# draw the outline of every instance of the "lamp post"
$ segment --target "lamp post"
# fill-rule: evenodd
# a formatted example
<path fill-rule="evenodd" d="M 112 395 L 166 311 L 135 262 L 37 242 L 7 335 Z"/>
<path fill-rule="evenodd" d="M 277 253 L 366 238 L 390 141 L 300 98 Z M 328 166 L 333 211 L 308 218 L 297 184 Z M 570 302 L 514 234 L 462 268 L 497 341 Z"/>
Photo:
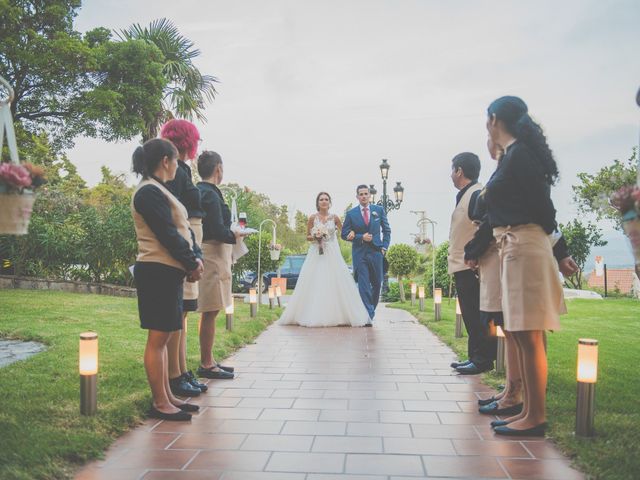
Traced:
<path fill-rule="evenodd" d="M 257 282 L 258 290 L 258 296 L 257 309 L 259 310 L 260 306 L 262 302 L 262 295 L 263 291 L 261 271 L 261 245 L 262 247 L 261 237 L 263 225 L 266 223 L 272 223 L 272 242 L 275 242 L 276 224 L 273 220 L 269 219 L 265 219 L 260 223 L 259 228 L 259 244 L 258 267 L 257 277 L 258 283 Z"/>
<path fill-rule="evenodd" d="M 462 333 L 462 324 L 463 322 L 461 309 L 459 299 L 459 297 L 456 297 L 456 314 L 455 333 L 455 337 L 458 338 L 462 338 L 463 334 Z"/>
<path fill-rule="evenodd" d="M 497 345 L 496 364 L 496 373 L 504 373 L 505 369 L 505 335 L 502 327 L 498 325 L 496 328 Z"/>
<path fill-rule="evenodd" d="M 436 288 L 433 293 L 434 309 L 435 321 L 440 321 L 441 319 L 441 313 L 442 293 L 442 289 L 440 288 Z"/>
<path fill-rule="evenodd" d="M 371 196 L 371 203 L 377 205 L 382 206 L 386 215 L 392 210 L 399 209 L 403 201 L 404 191 L 404 187 L 402 187 L 401 182 L 396 182 L 396 185 L 393 189 L 395 198 L 395 202 L 387 195 L 387 183 L 390 166 L 387 159 L 383 159 L 381 164 L 379 165 L 383 187 L 382 196 L 376 203 L 375 198 L 377 191 L 372 183 L 369 187 L 369 189 Z M 383 279 L 382 292 L 383 297 L 389 292 L 388 282 L 388 275 L 386 272 Z"/>
<path fill-rule="evenodd" d="M 578 348 L 577 371 L 577 390 L 576 413 L 576 425 L 575 434 L 584 437 L 592 437 L 594 433 L 595 388 L 597 379 L 598 361 L 598 341 L 593 339 L 579 339 Z"/>
<path fill-rule="evenodd" d="M 232 303 L 228 306 L 227 306 L 225 310 L 226 318 L 226 330 L 231 331 L 233 330 L 234 312 L 234 304 L 232 299 Z"/>
<path fill-rule="evenodd" d="M 89 416 L 94 415 L 97 410 L 97 383 L 98 361 L 98 335 L 94 332 L 86 332 L 80 334 L 79 349 L 80 398 L 80 408 L 81 414 Z"/>

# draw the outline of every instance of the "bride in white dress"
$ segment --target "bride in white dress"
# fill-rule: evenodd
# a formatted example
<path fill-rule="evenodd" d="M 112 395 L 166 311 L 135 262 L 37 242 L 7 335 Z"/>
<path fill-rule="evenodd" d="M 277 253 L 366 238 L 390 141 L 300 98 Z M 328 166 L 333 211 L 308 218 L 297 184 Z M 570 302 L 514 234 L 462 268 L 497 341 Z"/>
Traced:
<path fill-rule="evenodd" d="M 282 325 L 298 325 L 308 327 L 325 327 L 345 325 L 350 326 L 363 326 L 368 322 L 369 317 L 360 297 L 357 286 L 341 254 L 337 238 L 342 226 L 340 218 L 330 213 L 331 199 L 328 193 L 322 192 L 316 198 L 317 213 L 310 216 L 307 228 L 307 238 L 311 243 L 294 291 L 284 312 L 278 322 Z M 318 238 L 322 232 L 325 236 L 320 243 Z"/>

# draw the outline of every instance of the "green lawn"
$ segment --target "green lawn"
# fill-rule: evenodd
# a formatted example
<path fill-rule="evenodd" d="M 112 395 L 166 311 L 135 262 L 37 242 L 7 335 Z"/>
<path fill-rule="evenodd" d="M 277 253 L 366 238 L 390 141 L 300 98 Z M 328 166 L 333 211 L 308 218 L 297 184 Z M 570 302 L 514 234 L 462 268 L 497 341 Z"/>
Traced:
<path fill-rule="evenodd" d="M 40 341 L 48 346 L 47 350 L 25 361 L 14 363 L 0 370 L 0 479 L 58 479 L 70 477 L 79 464 L 99 457 L 114 439 L 143 420 L 151 401 L 142 362 L 146 333 L 139 328 L 136 299 L 40 291 L 0 290 L 0 337 Z M 98 414 L 94 417 L 84 417 L 79 414 L 78 334 L 89 329 L 99 333 Z M 279 316 L 280 309 L 261 308 L 258 319 L 250 319 L 247 305 L 236 302 L 234 333 L 225 332 L 225 315 L 218 317 L 218 333 L 215 350 L 216 358 L 221 360 L 242 345 L 252 341 L 265 327 Z M 197 336 L 197 316 L 190 314 L 188 348 L 189 364 L 195 368 L 200 357 Z"/>
<path fill-rule="evenodd" d="M 576 466 L 594 478 L 611 479 L 625 479 L 640 478 L 640 384 L 638 370 L 638 363 L 640 323 L 640 301 L 630 299 L 576 300 L 567 301 L 569 314 L 561 318 L 562 330 L 548 335 L 549 368 L 548 401 L 548 420 L 551 426 L 548 434 L 568 456 L 572 457 Z M 599 340 L 599 369 L 596 396 L 596 408 L 595 425 L 598 435 L 592 439 L 577 439 L 573 434 L 575 423 L 577 338 L 594 338 Z M 408 310 L 455 350 L 462 358 L 466 358 L 466 338 L 454 339 L 455 302 L 444 299 L 442 308 L 443 318 L 439 323 L 434 321 L 433 308 L 430 300 L 425 302 L 425 312 L 419 312 L 418 307 L 411 307 L 409 302 L 404 304 L 396 303 L 389 306 Z M 485 375 L 486 382 L 494 385 L 505 380 L 494 374 Z"/>

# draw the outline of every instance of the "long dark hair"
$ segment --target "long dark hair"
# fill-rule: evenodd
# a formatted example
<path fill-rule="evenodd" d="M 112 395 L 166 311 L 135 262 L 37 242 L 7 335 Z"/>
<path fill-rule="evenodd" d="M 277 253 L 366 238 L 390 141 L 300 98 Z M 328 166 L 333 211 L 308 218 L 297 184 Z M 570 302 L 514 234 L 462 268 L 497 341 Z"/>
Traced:
<path fill-rule="evenodd" d="M 132 156 L 132 168 L 133 172 L 146 178 L 153 174 L 164 157 L 168 157 L 173 160 L 178 156 L 178 152 L 176 148 L 170 141 L 159 138 L 154 138 L 137 147 Z"/>
<path fill-rule="evenodd" d="M 320 198 L 322 195 L 326 195 L 328 198 L 331 205 L 332 201 L 332 200 L 330 195 L 326 192 L 321 192 L 317 195 L 316 200 L 316 208 L 319 212 L 319 202 Z"/>
<path fill-rule="evenodd" d="M 495 115 L 496 119 L 502 121 L 507 131 L 517 139 L 522 142 L 533 151 L 534 155 L 539 159 L 542 165 L 546 181 L 551 185 L 554 184 L 559 174 L 556 163 L 541 126 L 530 117 L 526 103 L 518 97 L 512 96 L 504 96 L 492 102 L 488 108 L 488 115 L 491 117 Z"/>

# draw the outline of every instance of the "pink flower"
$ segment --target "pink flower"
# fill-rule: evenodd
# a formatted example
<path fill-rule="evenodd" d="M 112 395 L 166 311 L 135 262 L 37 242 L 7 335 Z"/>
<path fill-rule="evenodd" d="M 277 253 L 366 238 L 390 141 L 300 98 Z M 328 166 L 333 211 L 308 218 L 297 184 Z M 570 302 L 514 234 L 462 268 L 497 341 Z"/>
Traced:
<path fill-rule="evenodd" d="M 21 165 L 10 163 L 2 163 L 0 166 L 0 180 L 12 187 L 20 188 L 23 187 L 29 187 L 32 183 L 31 175 L 28 169 Z"/>

